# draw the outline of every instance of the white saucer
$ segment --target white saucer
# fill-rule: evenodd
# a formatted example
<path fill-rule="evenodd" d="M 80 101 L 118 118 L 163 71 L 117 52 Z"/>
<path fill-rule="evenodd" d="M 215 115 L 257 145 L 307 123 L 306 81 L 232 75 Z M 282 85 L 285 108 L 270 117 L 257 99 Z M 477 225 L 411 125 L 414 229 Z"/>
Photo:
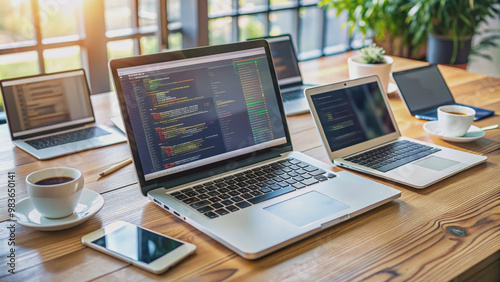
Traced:
<path fill-rule="evenodd" d="M 482 138 L 485 134 L 485 132 L 478 127 L 472 125 L 464 136 L 456 137 L 446 136 L 442 135 L 441 129 L 439 127 L 438 121 L 432 121 L 425 123 L 423 126 L 424 130 L 429 133 L 437 136 L 442 139 L 446 141 L 457 142 L 469 142 Z"/>
<path fill-rule="evenodd" d="M 103 197 L 98 193 L 92 190 L 86 189 L 84 188 L 80 199 L 74 213 L 68 217 L 57 219 L 49 219 L 42 216 L 33 206 L 29 198 L 20 201 L 16 206 L 15 218 L 19 224 L 25 226 L 44 231 L 50 231 L 66 229 L 77 225 L 87 220 L 99 211 L 102 207 L 104 203 Z"/>
<path fill-rule="evenodd" d="M 388 85 L 387 94 L 391 94 L 396 92 L 397 91 L 397 87 L 396 84 L 392 83 L 393 82 L 389 82 Z"/>

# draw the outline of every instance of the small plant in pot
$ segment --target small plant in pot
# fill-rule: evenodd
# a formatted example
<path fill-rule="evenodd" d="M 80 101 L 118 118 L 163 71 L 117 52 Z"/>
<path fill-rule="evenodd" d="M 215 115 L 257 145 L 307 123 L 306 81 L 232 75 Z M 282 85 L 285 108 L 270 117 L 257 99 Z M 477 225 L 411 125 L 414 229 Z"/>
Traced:
<path fill-rule="evenodd" d="M 351 56 L 348 60 L 349 77 L 352 79 L 366 76 L 375 74 L 378 75 L 381 81 L 384 88 L 388 93 L 393 92 L 388 90 L 391 67 L 394 60 L 390 57 L 385 55 L 385 50 L 375 44 L 372 44 L 368 46 L 361 49 L 358 54 Z"/>

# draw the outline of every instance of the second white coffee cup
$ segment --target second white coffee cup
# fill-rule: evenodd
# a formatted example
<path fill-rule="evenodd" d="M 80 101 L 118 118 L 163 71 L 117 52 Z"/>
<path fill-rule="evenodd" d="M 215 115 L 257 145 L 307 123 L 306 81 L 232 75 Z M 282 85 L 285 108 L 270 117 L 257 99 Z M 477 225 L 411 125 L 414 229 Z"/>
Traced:
<path fill-rule="evenodd" d="M 82 193 L 84 182 L 83 176 L 81 172 L 75 168 L 63 167 L 55 167 L 36 171 L 28 175 L 26 179 L 26 185 L 31 202 L 37 211 L 45 217 L 50 218 L 59 218 L 66 217 L 72 214 L 77 206 Z"/>
<path fill-rule="evenodd" d="M 442 106 L 437 109 L 438 115 L 438 123 L 440 128 L 443 135 L 453 137 L 457 137 L 465 135 L 472 124 L 474 117 L 476 113 L 474 109 L 468 107 L 457 105 L 445 105 L 447 106 Z"/>

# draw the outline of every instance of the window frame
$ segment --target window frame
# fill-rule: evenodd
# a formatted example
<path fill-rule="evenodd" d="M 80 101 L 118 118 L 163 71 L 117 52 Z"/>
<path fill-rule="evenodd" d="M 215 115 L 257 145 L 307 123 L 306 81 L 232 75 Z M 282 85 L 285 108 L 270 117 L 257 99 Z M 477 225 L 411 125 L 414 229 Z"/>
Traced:
<path fill-rule="evenodd" d="M 80 52 L 81 56 L 80 61 L 82 66 L 86 71 L 90 85 L 93 94 L 110 91 L 110 86 L 108 64 L 107 43 L 125 39 L 132 39 L 134 42 L 134 55 L 141 54 L 140 38 L 150 36 L 158 36 L 159 40 L 158 50 L 162 51 L 168 48 L 168 35 L 175 32 L 182 32 L 182 23 L 178 22 L 169 22 L 167 15 L 167 0 L 157 0 L 158 12 L 157 30 L 149 31 L 144 31 L 139 26 L 139 0 L 130 0 L 132 12 L 132 32 L 128 34 L 110 37 L 106 37 L 105 14 L 105 7 L 104 0 L 81 0 L 81 6 L 82 20 L 81 27 L 83 31 L 77 40 L 70 40 L 62 42 L 55 42 L 43 43 L 40 25 L 40 9 L 38 0 L 30 0 L 31 6 L 31 14 L 35 31 L 35 38 L 32 45 L 13 43 L 14 47 L 0 48 L 0 55 L 4 55 L 35 51 L 37 55 L 38 73 L 43 74 L 47 73 L 44 58 L 44 51 L 56 48 L 75 46 L 80 47 Z"/>
<path fill-rule="evenodd" d="M 323 56 L 335 54 L 347 51 L 352 49 L 352 37 L 346 36 L 344 44 L 339 44 L 337 48 L 331 48 L 334 46 L 326 46 L 327 42 L 327 27 L 329 19 L 327 15 L 328 10 L 317 7 L 319 0 L 313 3 L 305 3 L 301 0 L 297 0 L 288 4 L 279 7 L 272 5 L 270 0 L 267 0 L 265 4 L 261 5 L 258 9 L 251 11 L 242 11 L 237 0 L 231 0 L 232 7 L 232 11 L 225 13 L 219 13 L 215 15 L 208 15 L 208 20 L 214 20 L 220 18 L 231 17 L 233 26 L 232 28 L 231 41 L 232 42 L 238 41 L 240 32 L 238 25 L 238 20 L 241 16 L 265 14 L 265 32 L 264 36 L 269 36 L 271 26 L 269 17 L 271 13 L 279 11 L 289 11 L 294 10 L 294 14 L 296 23 L 294 27 L 294 34 L 297 34 L 296 39 L 292 36 L 299 60 L 305 60 L 317 58 Z M 302 49 L 301 42 L 301 29 L 303 24 L 300 15 L 300 10 L 303 8 L 310 8 L 312 7 L 316 7 L 323 10 L 321 20 L 321 33 L 320 45 L 321 51 L 319 56 L 317 55 L 308 56 L 303 52 L 299 51 Z M 209 1 L 198 0 L 198 3 L 204 2 L 205 4 Z M 208 38 L 204 45 L 209 45 Z M 208 27 L 208 23 L 204 26 Z M 207 15 L 208 13 L 208 6 L 207 8 Z"/>
<path fill-rule="evenodd" d="M 167 0 L 157 0 L 158 12 L 157 30 L 145 31 L 139 27 L 139 0 L 130 0 L 133 18 L 132 23 L 132 33 L 110 37 L 106 37 L 105 8 L 104 0 L 82 0 L 82 20 L 81 27 L 83 31 L 78 40 L 71 40 L 63 42 L 56 42 L 42 43 L 40 25 L 38 0 L 30 0 L 35 29 L 35 44 L 30 46 L 22 45 L 0 49 L 0 55 L 4 55 L 32 51 L 37 53 L 39 73 L 46 73 L 43 51 L 50 49 L 73 46 L 80 46 L 81 64 L 86 71 L 93 94 L 105 92 L 109 92 L 111 84 L 109 78 L 107 46 L 108 42 L 126 39 L 132 39 L 134 43 L 134 55 L 141 54 L 140 38 L 150 36 L 158 36 L 158 50 L 163 51 L 169 49 L 168 37 L 174 33 L 180 33 L 182 37 L 182 48 L 190 48 L 209 45 L 209 20 L 226 17 L 232 17 L 232 27 L 231 42 L 238 41 L 239 36 L 238 19 L 243 16 L 265 14 L 265 36 L 269 35 L 270 29 L 270 13 L 280 11 L 294 10 L 295 21 L 294 28 L 297 35 L 294 41 L 297 50 L 301 50 L 300 42 L 302 22 L 300 15 L 300 8 L 317 7 L 317 3 L 305 3 L 301 0 L 279 7 L 272 5 L 269 0 L 259 10 L 249 11 L 244 11 L 240 9 L 238 0 L 231 0 L 233 10 L 229 13 L 213 15 L 208 15 L 208 0 L 179 0 L 180 8 L 180 18 L 169 22 Z M 333 48 L 325 45 L 327 41 L 327 27 L 328 21 L 327 10 L 323 10 L 322 14 L 321 48 L 321 56 L 339 53 L 352 49 L 353 36 L 345 39 L 347 47 Z M 299 59 L 311 59 L 319 56 L 304 58 L 299 52 Z"/>

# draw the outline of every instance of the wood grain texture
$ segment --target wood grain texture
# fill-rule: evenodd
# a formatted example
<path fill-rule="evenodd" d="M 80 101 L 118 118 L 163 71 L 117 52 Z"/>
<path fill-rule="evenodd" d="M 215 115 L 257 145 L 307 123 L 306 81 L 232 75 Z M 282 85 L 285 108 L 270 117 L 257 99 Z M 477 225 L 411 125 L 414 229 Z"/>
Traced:
<path fill-rule="evenodd" d="M 455 278 L 459 281 L 473 281 L 479 277 L 491 281 L 500 280 L 498 272 L 494 271 L 499 264 L 500 242 L 500 130 L 487 131 L 485 138 L 469 143 L 457 143 L 447 142 L 427 134 L 422 127 L 425 122 L 411 117 L 397 94 L 389 94 L 391 107 L 403 135 L 436 144 L 487 155 L 487 162 L 444 180 L 424 190 L 412 189 L 391 181 L 367 176 L 358 172 L 350 172 L 401 190 L 401 198 L 307 238 L 256 261 L 245 260 L 206 235 L 155 205 L 141 194 L 132 164 L 106 177 L 98 179 L 98 172 L 130 156 L 127 144 L 120 144 L 46 161 L 39 161 L 14 147 L 8 138 L 8 128 L 0 125 L 0 177 L 6 178 L 7 172 L 15 172 L 17 180 L 16 201 L 27 197 L 24 179 L 32 171 L 51 166 L 71 166 L 82 170 L 86 181 L 85 187 L 101 193 L 106 201 L 103 209 L 95 216 L 79 226 L 56 232 L 41 232 L 16 224 L 16 275 L 0 272 L 0 280 L 13 281 L 35 280 L 40 281 L 124 281 L 166 280 L 175 281 L 219 281 L 223 280 L 278 281 L 388 281 L 448 281 Z M 116 220 L 124 220 L 197 245 L 197 253 L 162 275 L 154 275 L 83 246 L 80 241 L 82 236 Z M 438 66 L 457 101 L 495 110 L 500 114 L 500 79 L 485 76 L 446 66 Z M 329 164 L 335 172 L 342 170 L 331 164 L 311 116 L 304 114 L 287 118 L 294 148 Z M 346 61 L 350 53 L 300 63 L 307 83 L 330 83 L 348 78 Z M 0 241 L 5 245 L 0 248 L 0 265 L 6 265 L 8 230 L 9 223 L 6 208 L 7 198 L 7 182 L 0 179 Z M 109 117 L 119 115 L 115 94 L 111 93 L 92 96 L 98 121 L 110 125 Z M 426 63 L 407 59 L 395 58 L 394 71 L 426 65 Z M 500 123 L 500 117 L 497 115 L 474 123 L 479 127 Z"/>
<path fill-rule="evenodd" d="M 492 281 L 499 280 L 496 278 L 500 277 L 500 251 L 498 251 L 486 259 L 477 264 L 473 267 L 469 269 L 465 272 L 461 274 L 452 281 L 456 282 L 464 282 L 487 281 Z"/>

